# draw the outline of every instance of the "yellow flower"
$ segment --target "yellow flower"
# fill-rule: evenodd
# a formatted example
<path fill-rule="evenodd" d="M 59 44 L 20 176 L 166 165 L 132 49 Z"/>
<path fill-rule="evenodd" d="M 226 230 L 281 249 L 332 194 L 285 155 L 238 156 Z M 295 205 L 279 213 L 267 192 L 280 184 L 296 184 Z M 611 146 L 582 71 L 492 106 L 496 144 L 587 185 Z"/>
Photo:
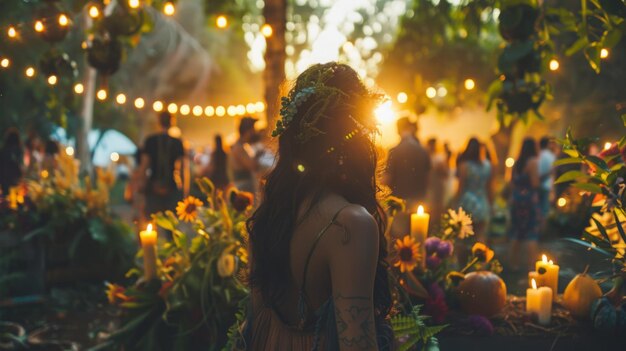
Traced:
<path fill-rule="evenodd" d="M 395 267 L 399 267 L 401 272 L 409 272 L 413 270 L 417 265 L 418 261 L 420 258 L 419 247 L 419 243 L 416 243 L 414 239 L 407 234 L 402 240 L 398 239 L 395 244 L 395 248 L 397 253 L 397 260 L 394 264 Z"/>
<path fill-rule="evenodd" d="M 130 300 L 130 299 L 125 293 L 126 289 L 125 288 L 121 286 L 116 284 L 106 283 L 107 289 L 106 293 L 107 295 L 108 300 L 110 304 L 118 304 L 116 303 L 124 302 Z"/>
<path fill-rule="evenodd" d="M 234 255 L 230 254 L 225 254 L 223 253 L 220 257 L 217 262 L 217 271 L 220 277 L 224 277 L 223 278 L 231 276 L 235 270 L 235 259 Z"/>
<path fill-rule="evenodd" d="M 180 202 L 179 201 L 176 210 L 179 219 L 183 221 L 191 222 L 195 220 L 198 214 L 197 212 L 197 208 L 203 206 L 203 203 L 198 199 L 192 196 L 188 196 L 187 198 Z"/>
<path fill-rule="evenodd" d="M 470 215 L 463 210 L 462 207 L 458 207 L 458 213 L 450 209 L 448 210 L 449 218 L 449 225 L 453 227 L 458 230 L 458 234 L 457 234 L 460 239 L 464 239 L 470 236 L 474 235 L 473 226 L 473 222 Z M 452 228 L 448 228 L 448 232 L 449 230 Z M 449 235 L 449 232 L 445 233 Z"/>
<path fill-rule="evenodd" d="M 243 264 L 247 264 L 248 262 L 248 252 L 245 247 L 240 247 L 237 251 L 237 255 Z"/>
<path fill-rule="evenodd" d="M 479 242 L 478 242 L 473 245 L 471 252 L 472 250 L 472 255 L 478 259 L 479 261 L 487 263 L 491 261 L 493 258 L 495 254 L 493 250 L 492 250 L 484 244 Z"/>

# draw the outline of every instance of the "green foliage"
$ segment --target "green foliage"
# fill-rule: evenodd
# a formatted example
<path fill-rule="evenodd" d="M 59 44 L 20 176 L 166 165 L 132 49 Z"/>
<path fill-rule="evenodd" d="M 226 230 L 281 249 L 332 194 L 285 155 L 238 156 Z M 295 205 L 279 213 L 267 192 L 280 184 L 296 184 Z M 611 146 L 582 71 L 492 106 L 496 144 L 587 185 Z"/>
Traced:
<path fill-rule="evenodd" d="M 429 318 L 426 316 L 420 315 L 421 306 L 414 306 L 408 315 L 397 315 L 391 319 L 391 324 L 396 338 L 401 339 L 406 339 L 406 341 L 401 344 L 398 350 L 401 351 L 412 350 L 421 350 L 425 348 L 428 343 L 432 342 L 433 339 L 436 340 L 434 336 L 445 328 L 447 327 L 447 325 L 435 326 L 429 326 L 424 322 Z"/>

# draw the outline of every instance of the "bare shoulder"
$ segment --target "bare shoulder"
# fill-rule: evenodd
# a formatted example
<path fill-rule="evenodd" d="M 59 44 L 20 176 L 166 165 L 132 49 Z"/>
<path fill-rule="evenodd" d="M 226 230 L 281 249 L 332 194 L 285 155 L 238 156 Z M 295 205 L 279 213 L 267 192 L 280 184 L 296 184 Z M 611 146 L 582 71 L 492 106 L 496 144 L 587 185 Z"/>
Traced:
<path fill-rule="evenodd" d="M 344 230 L 344 235 L 342 239 L 342 244 L 350 246 L 356 241 L 357 243 L 370 245 L 374 243 L 378 243 L 378 226 L 375 219 L 363 206 L 352 204 L 350 204 L 339 213 L 336 220 L 337 224 Z"/>

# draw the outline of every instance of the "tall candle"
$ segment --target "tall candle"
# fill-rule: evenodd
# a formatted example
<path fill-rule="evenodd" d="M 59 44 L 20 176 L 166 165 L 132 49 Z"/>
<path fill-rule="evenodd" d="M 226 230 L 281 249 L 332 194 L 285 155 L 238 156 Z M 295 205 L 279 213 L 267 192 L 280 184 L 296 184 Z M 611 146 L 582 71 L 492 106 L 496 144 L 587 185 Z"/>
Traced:
<path fill-rule="evenodd" d="M 152 224 L 148 224 L 146 230 L 140 232 L 140 239 L 142 247 L 143 252 L 144 270 L 144 277 L 146 281 L 156 278 L 156 254 L 157 232 L 153 229 Z"/>
<path fill-rule="evenodd" d="M 528 287 L 532 287 L 532 285 L 531 281 L 534 279 L 536 282 L 537 286 L 544 286 L 543 281 L 543 275 L 542 275 L 535 271 L 532 271 L 528 273 Z"/>
<path fill-rule="evenodd" d="M 430 215 L 424 211 L 424 207 L 420 204 L 416 213 L 411 215 L 411 235 L 414 240 L 419 244 L 421 260 L 420 261 L 420 268 L 424 268 L 426 256 L 425 251 L 425 243 L 427 236 L 428 232 Z"/>
<path fill-rule="evenodd" d="M 552 289 L 553 297 L 552 299 L 555 300 L 558 293 L 558 278 L 560 266 L 554 264 L 552 260 L 548 260 L 547 256 L 542 254 L 542 260 L 536 262 L 536 270 L 542 277 L 540 281 L 540 285 L 549 287 Z"/>
<path fill-rule="evenodd" d="M 526 300 L 526 312 L 537 315 L 538 323 L 542 325 L 548 325 L 551 319 L 552 299 L 552 289 L 548 287 L 537 287 L 536 281 L 533 278 L 531 282 L 532 288 L 527 289 Z"/>

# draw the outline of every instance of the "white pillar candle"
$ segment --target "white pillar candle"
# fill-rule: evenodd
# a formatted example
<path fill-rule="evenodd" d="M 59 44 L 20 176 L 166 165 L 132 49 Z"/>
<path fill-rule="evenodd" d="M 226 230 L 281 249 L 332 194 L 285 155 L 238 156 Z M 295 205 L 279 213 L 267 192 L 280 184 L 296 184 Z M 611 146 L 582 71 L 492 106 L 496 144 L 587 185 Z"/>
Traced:
<path fill-rule="evenodd" d="M 424 269 L 425 265 L 426 254 L 425 251 L 425 242 L 428 234 L 430 215 L 424 211 L 424 207 L 421 205 L 418 206 L 417 212 L 411 215 L 411 225 L 410 229 L 412 238 L 419 244 L 420 256 L 421 256 L 420 263 L 420 268 Z"/>
<path fill-rule="evenodd" d="M 527 289 L 526 300 L 526 312 L 537 315 L 538 324 L 545 325 L 549 325 L 551 320 L 552 298 L 552 289 L 548 287 L 541 287 L 537 288 L 536 282 L 532 278 L 532 288 Z"/>

